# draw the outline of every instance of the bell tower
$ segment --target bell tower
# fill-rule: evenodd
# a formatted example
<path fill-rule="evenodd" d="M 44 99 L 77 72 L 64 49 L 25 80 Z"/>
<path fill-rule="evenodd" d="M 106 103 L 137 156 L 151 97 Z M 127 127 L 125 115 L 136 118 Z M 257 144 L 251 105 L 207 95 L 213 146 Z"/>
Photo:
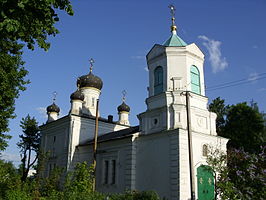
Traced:
<path fill-rule="evenodd" d="M 215 126 L 211 130 L 210 126 L 214 123 L 207 122 L 210 115 L 215 118 L 215 113 L 210 114 L 207 108 L 208 99 L 205 95 L 204 72 L 203 66 L 204 64 L 204 55 L 195 43 L 188 44 L 177 35 L 177 28 L 175 24 L 175 11 L 174 7 L 170 7 L 171 11 L 171 36 L 162 44 L 155 44 L 146 56 L 147 64 L 149 72 L 149 77 L 148 98 L 146 99 L 147 111 L 138 115 L 140 122 L 141 130 L 145 133 L 150 133 L 178 128 L 182 128 L 186 129 L 186 102 L 185 97 L 180 94 L 185 91 L 189 91 L 191 96 L 191 104 L 192 120 L 195 120 L 200 127 L 193 127 L 198 130 L 202 129 L 203 132 L 210 132 Z"/>

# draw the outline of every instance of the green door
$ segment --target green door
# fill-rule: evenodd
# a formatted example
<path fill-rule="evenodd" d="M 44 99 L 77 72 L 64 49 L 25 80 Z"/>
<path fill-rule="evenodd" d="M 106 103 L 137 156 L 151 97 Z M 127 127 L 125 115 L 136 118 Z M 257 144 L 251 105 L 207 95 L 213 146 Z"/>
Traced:
<path fill-rule="evenodd" d="M 197 176 L 198 194 L 198 200 L 214 200 L 214 179 L 212 171 L 210 167 L 205 165 L 202 165 L 197 168 Z"/>

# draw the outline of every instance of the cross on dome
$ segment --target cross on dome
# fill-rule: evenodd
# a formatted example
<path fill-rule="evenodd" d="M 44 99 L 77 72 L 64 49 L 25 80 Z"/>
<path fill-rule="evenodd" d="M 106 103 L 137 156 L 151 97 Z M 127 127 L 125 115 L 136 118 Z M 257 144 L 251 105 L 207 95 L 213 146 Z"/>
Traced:
<path fill-rule="evenodd" d="M 55 91 L 53 93 L 53 103 L 55 103 L 56 99 L 58 93 Z"/>
<path fill-rule="evenodd" d="M 124 103 L 126 99 L 126 94 L 127 94 L 126 90 L 123 90 L 122 93 L 122 99 Z"/>
<path fill-rule="evenodd" d="M 90 58 L 89 63 L 90 61 L 90 72 L 92 72 L 93 66 L 93 65 L 95 62 L 93 58 Z"/>

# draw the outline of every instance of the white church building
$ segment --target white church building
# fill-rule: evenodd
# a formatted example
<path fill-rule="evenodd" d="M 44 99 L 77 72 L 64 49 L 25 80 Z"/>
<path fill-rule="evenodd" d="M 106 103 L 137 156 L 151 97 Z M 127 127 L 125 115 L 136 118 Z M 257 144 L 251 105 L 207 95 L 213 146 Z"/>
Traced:
<path fill-rule="evenodd" d="M 155 44 L 146 56 L 149 73 L 148 96 L 145 101 L 148 108 L 138 115 L 139 125 L 131 126 L 129 120 L 130 107 L 126 104 L 125 99 L 118 108 L 119 121 L 114 121 L 112 115 L 106 118 L 98 117 L 98 143 L 96 158 L 97 162 L 96 173 L 96 190 L 101 192 L 114 193 L 121 193 L 127 190 L 135 190 L 139 191 L 150 190 L 156 191 L 160 197 L 170 200 L 186 200 L 191 199 L 191 193 L 195 192 L 195 199 L 204 200 L 212 200 L 214 195 L 214 179 L 210 172 L 206 170 L 206 153 L 208 145 L 215 146 L 226 152 L 227 139 L 217 136 L 216 129 L 216 114 L 208 111 L 207 106 L 208 99 L 205 95 L 204 72 L 204 55 L 195 43 L 187 44 L 177 34 L 173 15 L 172 19 L 171 34 L 164 44 Z M 47 123 L 41 126 L 41 147 L 46 152 L 50 152 L 45 171 L 45 176 L 49 175 L 50 171 L 56 166 L 63 167 L 68 171 L 73 169 L 77 163 L 85 161 L 93 163 L 93 149 L 96 114 L 96 107 L 103 85 L 103 81 L 92 73 L 92 66 L 90 72 L 78 78 L 77 83 L 77 91 L 70 95 L 71 107 L 68 115 L 58 118 L 60 108 L 54 103 L 47 107 L 48 118 Z"/>

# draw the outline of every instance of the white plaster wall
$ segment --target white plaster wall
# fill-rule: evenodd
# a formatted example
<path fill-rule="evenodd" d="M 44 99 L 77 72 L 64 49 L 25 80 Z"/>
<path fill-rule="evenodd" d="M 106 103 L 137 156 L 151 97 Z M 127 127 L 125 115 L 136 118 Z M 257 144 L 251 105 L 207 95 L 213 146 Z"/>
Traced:
<path fill-rule="evenodd" d="M 208 135 L 200 133 L 193 132 L 192 135 L 192 139 L 193 157 L 194 169 L 195 191 L 196 199 L 198 195 L 197 192 L 197 169 L 201 164 L 206 165 L 206 159 L 207 158 L 202 155 L 202 148 L 204 144 L 210 145 L 218 148 L 225 152 L 226 152 L 226 144 L 228 140 L 224 138 L 216 136 Z M 188 139 L 187 130 L 180 129 L 179 139 L 180 143 L 179 142 L 180 148 L 180 199 L 184 200 L 189 199 L 190 199 L 190 181 L 189 164 Z"/>
<path fill-rule="evenodd" d="M 166 47 L 159 45 L 155 45 L 152 49 L 147 56 L 147 61 L 149 72 L 149 97 L 154 95 L 153 87 L 154 83 L 154 69 L 159 66 L 163 66 L 164 78 L 164 91 L 171 91 L 175 90 L 174 86 L 173 79 L 178 79 L 180 83 L 178 83 L 179 87 L 178 90 L 191 90 L 190 80 L 190 68 L 193 64 L 199 69 L 200 75 L 201 95 L 203 96 L 205 95 L 204 72 L 203 67 L 204 59 L 204 55 L 198 47 L 193 43 L 185 47 Z"/>
<path fill-rule="evenodd" d="M 47 176 L 50 169 L 50 164 L 54 169 L 54 166 L 64 167 L 64 169 L 67 165 L 68 153 L 68 145 L 69 139 L 68 135 L 69 131 L 69 119 L 70 118 L 67 117 L 59 119 L 57 121 L 51 122 L 40 127 L 41 129 L 41 147 L 44 152 L 49 152 L 49 156 L 48 161 L 45 167 L 45 170 L 44 175 Z"/>
<path fill-rule="evenodd" d="M 108 142 L 98 143 L 97 149 L 98 153 L 96 157 L 97 161 L 96 176 L 96 189 L 101 192 L 108 193 L 123 193 L 128 189 L 132 189 L 131 186 L 132 176 L 135 172 L 131 171 L 133 165 L 134 165 L 132 157 L 132 144 L 131 137 L 130 137 L 119 140 L 109 141 Z M 88 145 L 86 146 L 78 147 L 75 152 L 76 152 L 73 160 L 73 164 L 71 169 L 73 169 L 75 165 L 79 162 L 87 161 L 89 165 L 92 164 L 93 158 L 93 145 Z M 112 169 L 110 163 L 112 160 L 116 160 L 116 184 L 111 184 Z M 108 184 L 104 184 L 104 163 L 105 159 L 109 161 L 109 169 L 108 174 L 109 180 Z"/>
<path fill-rule="evenodd" d="M 161 197 L 165 197 L 169 199 L 171 195 L 171 180 L 170 161 L 171 157 L 170 156 L 170 138 L 169 134 L 165 133 L 160 133 L 158 134 L 153 134 L 142 136 L 137 139 L 136 164 L 136 190 L 142 191 L 147 190 L 153 190 L 157 192 Z"/>
<path fill-rule="evenodd" d="M 175 91 L 171 92 L 165 92 L 159 95 L 153 96 L 148 98 L 147 101 L 148 110 L 145 112 L 138 115 L 140 122 L 140 126 L 142 133 L 147 134 L 160 131 L 161 130 L 169 130 L 173 129 L 180 128 L 186 129 L 187 125 L 186 100 L 186 98 L 183 94 L 182 96 L 180 91 Z M 190 97 L 191 106 L 190 104 L 191 116 L 191 122 L 192 130 L 203 133 L 207 134 L 216 135 L 216 115 L 208 111 L 207 106 L 207 98 L 190 92 Z M 155 118 L 158 118 L 159 123 L 155 125 L 153 122 Z"/>
<path fill-rule="evenodd" d="M 187 60 L 186 56 L 185 47 L 166 47 L 167 65 L 167 82 L 166 80 L 167 87 L 167 91 L 172 91 L 173 89 L 174 91 L 172 78 L 180 78 L 182 87 L 181 86 L 180 90 L 187 90 L 188 85 L 187 72 Z"/>
<path fill-rule="evenodd" d="M 168 129 L 167 128 L 167 107 L 165 106 L 163 107 L 147 111 L 138 115 L 138 117 L 140 121 L 140 129 L 143 135 L 144 134 L 148 134 L 157 132 Z"/>
<path fill-rule="evenodd" d="M 96 120 L 83 117 L 72 115 L 71 114 L 70 130 L 69 135 L 70 139 L 69 144 L 69 150 L 68 167 L 74 166 L 73 165 L 73 157 L 75 153 L 76 147 L 76 146 L 94 138 L 95 128 L 95 121 Z M 98 136 L 114 131 L 119 130 L 129 127 L 112 123 L 103 122 L 99 120 L 98 129 Z"/>

